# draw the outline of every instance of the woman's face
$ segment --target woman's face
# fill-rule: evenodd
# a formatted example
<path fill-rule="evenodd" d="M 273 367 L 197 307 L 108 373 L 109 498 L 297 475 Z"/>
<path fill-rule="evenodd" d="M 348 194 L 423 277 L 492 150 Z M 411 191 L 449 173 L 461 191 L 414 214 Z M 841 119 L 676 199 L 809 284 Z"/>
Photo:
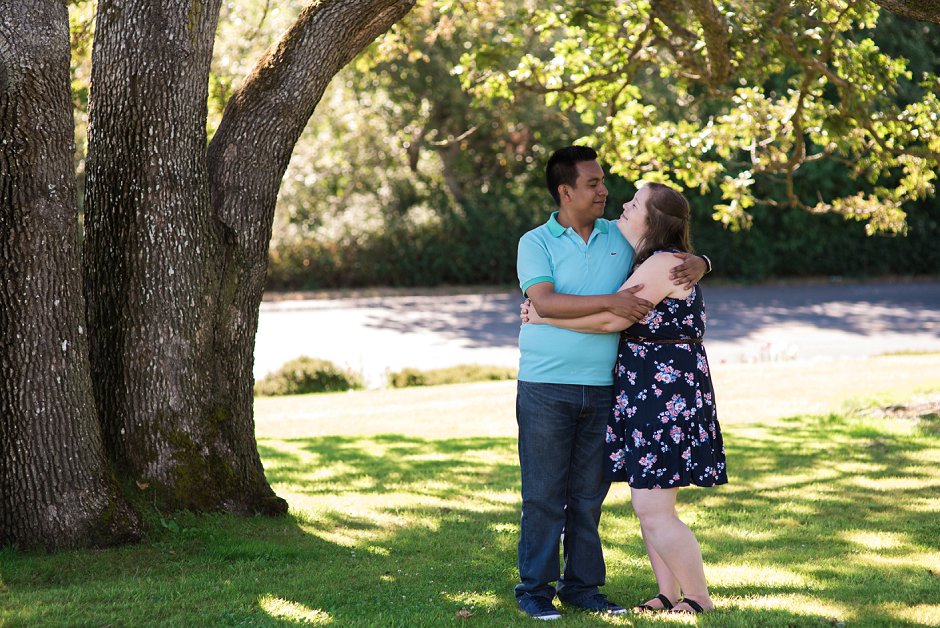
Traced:
<path fill-rule="evenodd" d="M 635 244 L 642 240 L 648 229 L 647 219 L 648 211 L 646 201 L 651 191 L 646 187 L 641 187 L 630 201 L 624 203 L 621 216 L 617 223 L 618 228 L 624 236 L 631 244 Z"/>

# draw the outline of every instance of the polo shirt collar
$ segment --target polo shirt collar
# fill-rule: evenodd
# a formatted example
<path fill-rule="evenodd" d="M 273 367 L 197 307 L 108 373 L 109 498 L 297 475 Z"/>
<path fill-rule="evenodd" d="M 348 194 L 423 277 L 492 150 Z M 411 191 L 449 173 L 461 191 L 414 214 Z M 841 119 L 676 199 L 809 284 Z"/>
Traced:
<path fill-rule="evenodd" d="M 556 211 L 551 214 L 547 224 L 550 232 L 553 237 L 559 237 L 567 230 L 557 220 L 558 211 Z M 594 229 L 603 234 L 607 234 L 609 229 L 608 222 L 603 218 L 595 220 Z"/>

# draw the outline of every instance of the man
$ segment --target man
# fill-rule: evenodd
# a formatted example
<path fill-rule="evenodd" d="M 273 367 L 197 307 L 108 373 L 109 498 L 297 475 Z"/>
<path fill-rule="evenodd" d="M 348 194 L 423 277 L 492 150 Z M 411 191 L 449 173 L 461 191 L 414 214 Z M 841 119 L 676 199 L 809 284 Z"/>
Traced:
<path fill-rule="evenodd" d="M 514 589 L 519 608 L 535 619 L 549 620 L 561 618 L 552 601 L 556 594 L 563 603 L 593 612 L 618 614 L 626 611 L 599 592 L 606 575 L 598 528 L 602 504 L 609 487 L 603 476 L 604 437 L 608 415 L 613 404 L 612 371 L 617 352 L 618 334 L 584 334 L 545 325 L 524 325 L 520 333 L 520 364 L 517 394 L 517 415 L 522 486 L 522 515 L 518 554 L 520 582 Z M 606 310 L 633 321 L 643 318 L 654 305 L 634 295 L 642 286 L 617 292 L 632 267 L 633 251 L 613 222 L 602 218 L 607 198 L 604 175 L 593 148 L 574 146 L 558 149 L 550 158 L 545 172 L 548 188 L 559 209 L 542 225 L 520 238 L 517 263 L 520 286 L 541 316 L 570 319 Z M 707 262 L 691 255 L 672 272 L 677 283 L 695 283 L 707 272 Z M 559 538 L 563 538 L 564 572 L 559 574 Z"/>

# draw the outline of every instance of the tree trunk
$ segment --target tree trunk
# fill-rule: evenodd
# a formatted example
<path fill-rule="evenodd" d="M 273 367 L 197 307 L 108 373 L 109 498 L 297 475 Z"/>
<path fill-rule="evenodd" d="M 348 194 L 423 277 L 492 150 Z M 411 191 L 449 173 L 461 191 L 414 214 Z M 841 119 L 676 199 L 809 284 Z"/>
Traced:
<path fill-rule="evenodd" d="M 73 124 L 70 94 L 68 17 L 66 3 L 49 0 L 0 0 L 0 299 L 0 546 L 59 548 L 108 545 L 132 540 L 139 536 L 139 521 L 121 497 L 106 459 L 92 392 L 78 247 L 78 226 L 73 167 Z"/>
<path fill-rule="evenodd" d="M 92 366 L 107 448 L 120 475 L 147 485 L 166 508 L 199 511 L 222 510 L 243 513 L 271 510 L 270 501 L 282 512 L 287 508 L 266 483 L 252 433 L 241 434 L 217 402 L 214 369 L 224 347 L 216 347 L 211 328 L 218 304 L 223 232 L 211 214 L 206 156 L 206 122 L 209 68 L 220 0 L 151 0 L 146 2 L 101 1 L 98 6 L 92 64 L 85 199 L 86 225 L 85 263 Z"/>
<path fill-rule="evenodd" d="M 123 2 L 101 0 L 97 16 L 89 113 L 89 151 L 86 180 L 86 270 L 95 387 L 108 447 L 120 473 L 148 485 L 168 508 L 274 514 L 286 512 L 286 503 L 275 495 L 266 482 L 254 438 L 252 386 L 253 349 L 277 191 L 293 147 L 331 77 L 364 47 L 411 8 L 414 0 L 322 1 L 305 8 L 292 28 L 268 51 L 228 106 L 207 157 L 205 128 L 208 72 L 220 0 Z"/>

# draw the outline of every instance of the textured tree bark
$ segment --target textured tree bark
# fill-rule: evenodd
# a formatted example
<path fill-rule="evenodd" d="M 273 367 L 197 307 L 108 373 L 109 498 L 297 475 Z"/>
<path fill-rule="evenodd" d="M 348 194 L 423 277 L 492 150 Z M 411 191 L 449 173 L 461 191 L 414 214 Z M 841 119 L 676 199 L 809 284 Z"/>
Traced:
<path fill-rule="evenodd" d="M 230 418 L 213 402 L 216 361 L 225 361 L 211 334 L 217 306 L 222 233 L 211 213 L 205 154 L 208 74 L 220 0 L 99 1 L 93 55 L 86 175 L 86 224 L 85 269 L 94 383 L 108 449 L 120 475 L 148 485 L 165 508 L 204 511 L 256 512 L 256 501 L 276 499 L 264 478 L 252 434 L 235 434 Z"/>
<path fill-rule="evenodd" d="M 940 0 L 874 0 L 876 4 L 892 12 L 907 18 L 920 21 L 925 21 L 940 24 Z"/>
<path fill-rule="evenodd" d="M 0 0 L 0 300 L 0 546 L 60 548 L 108 545 L 133 540 L 139 536 L 139 522 L 121 496 L 106 459 L 92 391 L 78 246 L 78 219 L 73 170 L 73 124 L 70 94 L 68 17 L 66 3 L 49 0 Z"/>
<path fill-rule="evenodd" d="M 207 155 L 205 129 L 208 72 L 220 0 L 100 0 L 97 17 L 89 111 L 89 152 L 86 169 L 86 237 L 85 266 L 93 375 L 107 446 L 120 474 L 150 486 L 164 506 L 198 511 L 221 510 L 238 513 L 285 513 L 287 506 L 266 483 L 254 436 L 252 388 L 253 349 L 277 191 L 294 146 L 329 81 L 355 54 L 407 12 L 414 0 L 326 1 L 311 3 L 281 40 L 269 49 L 229 105 Z"/>

